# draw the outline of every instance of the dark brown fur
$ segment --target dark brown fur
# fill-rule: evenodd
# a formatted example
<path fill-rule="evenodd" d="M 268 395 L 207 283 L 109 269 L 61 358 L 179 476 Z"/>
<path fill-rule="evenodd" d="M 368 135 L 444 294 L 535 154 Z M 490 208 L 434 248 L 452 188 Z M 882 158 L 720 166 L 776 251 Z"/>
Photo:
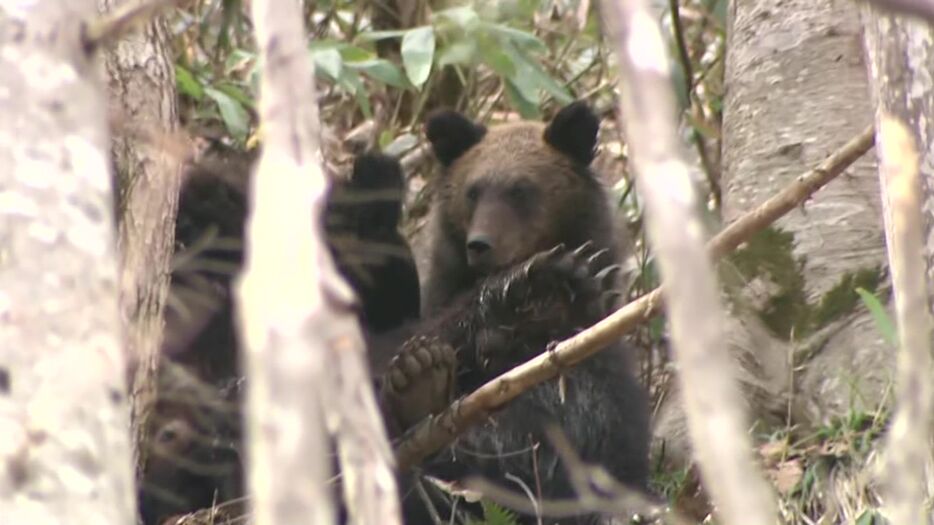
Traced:
<path fill-rule="evenodd" d="M 407 341 L 388 369 L 381 390 L 397 433 L 445 407 L 450 397 L 463 396 L 507 370 L 545 351 L 548 344 L 571 336 L 602 318 L 613 305 L 614 265 L 620 257 L 612 208 L 602 185 L 588 167 L 594 155 L 598 119 L 584 104 L 576 103 L 563 108 L 549 124 L 524 122 L 497 126 L 489 130 L 454 112 L 440 112 L 428 119 L 427 134 L 444 169 L 435 198 L 432 220 L 431 254 L 418 336 Z M 459 481 L 478 474 L 509 488 L 515 475 L 546 500 L 578 497 L 574 482 L 546 437 L 546 428 L 555 425 L 586 462 L 603 465 L 610 474 L 633 489 L 647 492 L 649 411 L 646 393 L 628 366 L 629 350 L 620 340 L 565 373 L 561 382 L 549 381 L 528 390 L 423 464 L 422 469 L 441 479 Z M 430 523 L 409 490 L 403 490 L 407 525 Z M 584 511 L 560 523 L 594 523 L 597 517 Z M 533 516 L 520 516 L 520 523 L 537 523 Z M 450 513 L 441 508 L 442 519 L 447 522 Z"/>
<path fill-rule="evenodd" d="M 558 123 L 558 117 L 549 126 L 535 122 L 511 123 L 489 128 L 475 145 L 470 146 L 446 166 L 439 182 L 431 217 L 430 247 L 431 255 L 423 298 L 423 313 L 433 312 L 448 302 L 459 292 L 471 287 L 479 277 L 523 261 L 535 254 L 558 245 L 577 246 L 589 240 L 599 249 L 607 249 L 615 261 L 619 254 L 613 218 L 608 205 L 608 198 L 601 184 L 587 166 L 589 158 L 576 158 L 546 140 L 546 131 Z M 486 237 L 491 245 L 491 254 L 483 264 L 470 264 L 467 245 L 472 235 Z M 560 122 L 563 126 L 578 126 L 577 122 Z M 597 137 L 594 127 L 590 149 Z M 590 133 L 586 121 L 582 133 Z M 562 111 L 576 111 L 575 105 Z M 443 115 L 435 118 L 457 118 Z M 578 152 L 587 150 L 576 146 Z"/>

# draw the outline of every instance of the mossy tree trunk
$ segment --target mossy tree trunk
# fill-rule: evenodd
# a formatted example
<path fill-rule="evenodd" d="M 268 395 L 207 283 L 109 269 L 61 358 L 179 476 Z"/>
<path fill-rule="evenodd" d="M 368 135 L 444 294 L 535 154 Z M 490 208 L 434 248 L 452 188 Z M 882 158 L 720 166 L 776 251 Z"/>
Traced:
<path fill-rule="evenodd" d="M 728 343 L 743 368 L 749 411 L 768 427 L 790 423 L 819 423 L 852 408 L 874 410 L 891 376 L 893 353 L 855 292 L 856 286 L 879 292 L 886 301 L 885 257 L 875 158 L 867 155 L 796 212 L 791 212 L 721 264 L 721 274 L 729 292 L 732 310 Z M 725 224 L 751 209 L 865 129 L 872 121 L 857 10 L 830 0 L 757 0 L 730 2 L 729 13 L 723 127 L 722 217 Z M 675 436 L 674 455 L 678 456 L 683 418 L 675 402 L 667 404 L 658 417 L 657 432 L 661 437 Z"/>
<path fill-rule="evenodd" d="M 97 64 L 87 51 L 84 22 L 94 19 L 96 12 L 93 0 L 58 0 L 0 5 L 0 209 L 0 424 L 0 522 L 13 524 L 76 523 L 126 525 L 133 522 L 134 504 L 124 359 L 118 301 L 118 278 L 104 87 L 99 81 Z"/>
<path fill-rule="evenodd" d="M 180 178 L 181 153 L 175 136 L 178 126 L 174 70 L 165 20 L 158 16 L 140 30 L 129 34 L 116 43 L 106 54 L 110 108 L 117 131 L 112 142 L 112 152 L 121 190 L 118 206 L 118 247 L 120 254 L 120 304 L 123 321 L 126 325 L 126 352 L 133 371 L 130 387 L 132 435 L 134 439 L 134 463 L 139 474 L 145 461 L 147 422 L 155 400 L 158 359 L 163 338 L 163 312 L 168 291 Z M 124 3 L 118 0 L 97 0 L 100 11 L 109 11 Z"/>
<path fill-rule="evenodd" d="M 732 271 L 742 289 L 741 310 L 752 313 L 778 345 L 761 344 L 753 339 L 745 349 L 763 362 L 784 361 L 793 354 L 796 365 L 805 366 L 796 383 L 795 399 L 803 402 L 796 415 L 816 423 L 855 407 L 873 411 L 889 378 L 891 352 L 855 291 L 857 286 L 876 292 L 884 282 L 885 262 L 875 156 L 867 155 L 800 209 L 789 214 L 732 258 Z M 724 105 L 724 221 L 731 221 L 852 138 L 871 123 L 872 113 L 868 98 L 858 12 L 847 5 L 828 0 L 734 2 L 732 6 L 725 81 L 730 90 Z M 786 353 L 766 355 L 756 349 L 784 349 Z"/>

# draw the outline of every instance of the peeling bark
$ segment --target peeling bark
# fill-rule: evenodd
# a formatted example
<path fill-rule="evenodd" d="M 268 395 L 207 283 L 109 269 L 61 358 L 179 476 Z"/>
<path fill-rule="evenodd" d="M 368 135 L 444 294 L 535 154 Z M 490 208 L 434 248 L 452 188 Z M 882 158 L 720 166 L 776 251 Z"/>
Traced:
<path fill-rule="evenodd" d="M 147 424 L 156 396 L 156 377 L 160 346 L 163 339 L 163 312 L 170 280 L 170 265 L 174 243 L 174 225 L 178 201 L 180 165 L 179 159 L 167 145 L 178 127 L 174 72 L 165 21 L 158 16 L 139 31 L 128 35 L 106 53 L 111 110 L 121 132 L 113 137 L 112 151 L 122 190 L 119 205 L 118 247 L 120 255 L 120 306 L 126 329 L 126 350 L 132 373 L 130 388 L 132 435 L 134 439 L 134 461 L 137 473 L 141 472 L 145 460 Z M 97 0 L 101 11 L 113 10 L 121 2 L 117 0 Z"/>
<path fill-rule="evenodd" d="M 84 523 L 124 525 L 133 522 L 134 506 L 122 338 L 117 299 L 117 271 L 104 90 L 92 57 L 85 55 L 81 22 L 96 16 L 92 0 L 61 1 L 4 3 L 0 8 L 0 167 L 0 350 L 0 507 L 5 523 Z"/>

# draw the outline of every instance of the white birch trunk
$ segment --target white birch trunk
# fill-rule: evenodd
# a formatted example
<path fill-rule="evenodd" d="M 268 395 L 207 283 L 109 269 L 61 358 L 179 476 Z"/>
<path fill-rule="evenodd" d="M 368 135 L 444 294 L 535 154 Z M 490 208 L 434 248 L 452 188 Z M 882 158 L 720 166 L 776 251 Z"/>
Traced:
<path fill-rule="evenodd" d="M 323 241 L 322 215 L 328 185 L 320 157 L 319 126 L 312 68 L 297 2 L 253 0 L 252 10 L 263 71 L 259 107 L 265 143 L 252 185 L 252 210 L 247 233 L 247 260 L 239 291 L 240 318 L 245 336 L 248 390 L 246 411 L 250 486 L 253 493 L 256 524 L 334 523 L 334 507 L 327 481 L 331 471 L 327 429 L 332 432 L 338 447 L 347 506 L 353 523 L 399 523 L 399 514 L 394 477 L 390 468 L 391 454 L 364 363 L 363 340 L 349 307 L 352 292 L 337 272 Z"/>
<path fill-rule="evenodd" d="M 128 525 L 133 522 L 134 509 L 124 359 L 117 299 L 117 270 L 104 90 L 91 57 L 85 55 L 81 23 L 96 16 L 93 0 L 63 0 L 40 2 L 7 2 L 0 5 L 0 193 L 0 434 L 0 521 L 9 525 L 72 524 Z"/>

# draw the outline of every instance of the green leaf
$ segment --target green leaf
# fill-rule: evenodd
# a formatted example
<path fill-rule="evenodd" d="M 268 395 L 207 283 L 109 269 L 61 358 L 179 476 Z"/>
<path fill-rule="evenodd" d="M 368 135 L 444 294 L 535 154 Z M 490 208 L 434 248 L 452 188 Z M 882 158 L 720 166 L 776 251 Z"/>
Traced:
<path fill-rule="evenodd" d="M 248 114 L 242 105 L 227 94 L 217 89 L 207 87 L 204 92 L 209 97 L 217 104 L 222 119 L 228 131 L 238 140 L 242 142 L 246 139 L 249 129 L 249 118 Z"/>
<path fill-rule="evenodd" d="M 439 66 L 444 66 L 452 64 L 468 64 L 472 62 L 477 48 L 474 39 L 462 39 L 454 42 L 441 50 L 438 57 L 437 62 Z"/>
<path fill-rule="evenodd" d="M 511 77 L 526 99 L 538 103 L 539 98 L 537 92 L 540 88 L 550 94 L 558 101 L 563 104 L 567 104 L 573 101 L 573 98 L 567 90 L 553 78 L 535 61 L 510 44 L 503 45 L 503 51 L 512 59 L 516 66 L 515 75 Z M 532 91 L 536 92 L 533 97 Z"/>
<path fill-rule="evenodd" d="M 408 89 L 409 85 L 405 77 L 396 65 L 384 59 L 373 59 L 357 62 L 345 62 L 345 67 L 361 71 L 370 77 L 385 84 L 402 89 Z"/>
<path fill-rule="evenodd" d="M 359 62 L 376 58 L 375 54 L 365 49 L 351 45 L 344 45 L 339 50 L 342 58 L 345 62 Z"/>
<path fill-rule="evenodd" d="M 466 31 L 468 31 L 475 27 L 479 21 L 479 17 L 477 13 L 472 7 L 466 6 L 460 6 L 436 12 L 431 17 L 432 22 L 441 21 L 447 21 Z"/>
<path fill-rule="evenodd" d="M 176 84 L 178 91 L 198 101 L 202 100 L 204 93 L 204 89 L 201 84 L 190 71 L 182 66 L 175 64 Z"/>
<path fill-rule="evenodd" d="M 324 73 L 333 80 L 340 79 L 343 62 L 340 52 L 335 48 L 326 48 L 312 51 L 312 56 L 314 63 L 315 70 L 320 71 Z"/>
<path fill-rule="evenodd" d="M 884 306 L 874 294 L 861 287 L 857 287 L 856 291 L 867 308 L 873 316 L 876 326 L 885 340 L 893 346 L 897 346 L 898 342 L 897 333 L 893 322 L 886 311 Z"/>
<path fill-rule="evenodd" d="M 857 519 L 855 525 L 880 525 L 884 522 L 881 517 L 875 510 L 871 509 L 866 509 Z"/>
<path fill-rule="evenodd" d="M 673 67 L 669 68 L 670 74 L 670 79 L 676 95 L 679 106 L 678 111 L 683 112 L 690 104 L 690 94 L 687 89 L 686 72 L 683 67 L 683 64 L 679 61 L 673 61 Z"/>
<path fill-rule="evenodd" d="M 255 108 L 255 101 L 249 96 L 238 86 L 228 82 L 223 83 L 215 86 L 215 88 L 225 93 L 246 108 Z"/>
<path fill-rule="evenodd" d="M 368 94 L 357 72 L 349 68 L 345 68 L 337 82 L 341 89 L 353 95 L 359 107 L 365 118 L 372 118 L 372 109 L 370 103 Z"/>
<path fill-rule="evenodd" d="M 486 43 L 480 47 L 482 60 L 486 64 L 495 72 L 502 77 L 507 78 L 512 78 L 516 76 L 516 65 L 512 58 L 499 47 L 494 44 Z"/>
<path fill-rule="evenodd" d="M 728 0 L 713 0 L 712 5 L 708 8 L 714 18 L 718 23 L 720 28 L 726 28 L 727 10 Z"/>
<path fill-rule="evenodd" d="M 397 38 L 405 36 L 410 30 L 382 30 L 380 31 L 368 31 L 359 33 L 354 40 L 358 41 L 369 42 L 392 38 Z"/>
<path fill-rule="evenodd" d="M 435 36 L 432 26 L 423 26 L 408 31 L 403 38 L 401 45 L 401 51 L 404 68 L 409 79 L 414 86 L 419 87 L 425 83 L 430 73 L 435 49 Z"/>
<path fill-rule="evenodd" d="M 381 149 L 385 149 L 386 145 L 393 141 L 393 136 L 391 130 L 383 130 L 378 137 L 377 143 Z"/>
<path fill-rule="evenodd" d="M 255 60 L 256 56 L 254 53 L 239 49 L 234 49 L 228 56 L 225 61 L 224 68 L 225 75 L 229 75 L 234 71 Z"/>
<path fill-rule="evenodd" d="M 335 49 L 339 50 L 346 46 L 346 43 L 338 40 L 328 39 L 322 40 L 313 40 L 308 43 L 308 50 L 314 52 L 330 49 Z"/>
<path fill-rule="evenodd" d="M 505 79 L 505 92 L 512 106 L 517 109 L 522 117 L 528 119 L 537 119 L 540 115 L 537 102 L 526 99 L 519 89 L 511 79 Z"/>
<path fill-rule="evenodd" d="M 526 47 L 533 51 L 547 51 L 547 47 L 543 41 L 533 34 L 503 25 L 489 22 L 481 22 L 480 27 L 491 34 L 504 38 L 512 42 L 521 47 Z"/>
<path fill-rule="evenodd" d="M 364 90 L 358 90 L 355 95 L 355 99 L 365 119 L 373 119 L 373 114 L 369 98 Z"/>
<path fill-rule="evenodd" d="M 483 510 L 484 521 L 488 525 L 517 525 L 518 523 L 516 514 L 488 500 L 485 499 L 480 502 Z"/>

